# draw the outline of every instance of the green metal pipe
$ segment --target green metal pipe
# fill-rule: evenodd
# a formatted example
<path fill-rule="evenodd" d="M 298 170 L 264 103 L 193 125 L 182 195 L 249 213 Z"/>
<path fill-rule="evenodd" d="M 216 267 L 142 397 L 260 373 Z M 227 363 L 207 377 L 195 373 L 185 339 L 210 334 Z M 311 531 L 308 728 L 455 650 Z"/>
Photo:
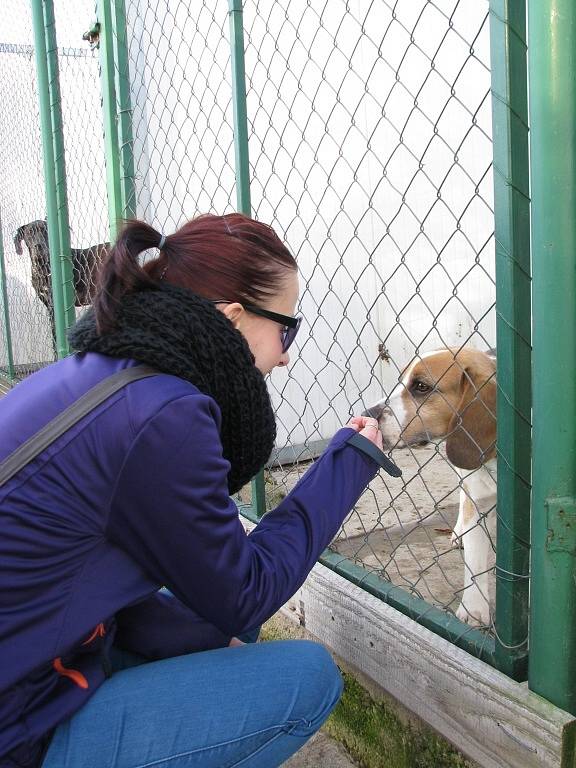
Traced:
<path fill-rule="evenodd" d="M 119 178 L 122 218 L 127 219 L 135 217 L 136 212 L 135 180 L 132 125 L 133 116 L 131 102 L 128 45 L 125 0 L 112 0 L 113 48 L 115 79 L 117 125 L 119 153 Z"/>
<path fill-rule="evenodd" d="M 250 216 L 251 212 L 249 154 L 248 127 L 246 95 L 246 87 L 242 0 L 229 0 L 229 13 L 231 52 L 233 114 L 236 181 L 237 208 L 240 212 Z M 258 515 L 262 516 L 266 510 L 264 475 L 262 470 L 252 481 L 251 485 L 252 495 L 252 502 Z"/>
<path fill-rule="evenodd" d="M 64 151 L 56 40 L 53 7 L 53 0 L 31 0 L 36 66 L 37 72 L 47 218 L 50 253 L 51 277 L 58 359 L 70 354 L 65 330 L 75 321 L 72 276 L 66 196 Z"/>
<path fill-rule="evenodd" d="M 512 677 L 525 679 L 527 672 L 528 603 L 529 574 L 531 439 L 531 305 L 527 75 L 526 36 L 526 9 L 524 0 L 490 0 L 491 72 L 495 231 L 498 382 L 497 410 L 498 418 L 497 549 L 496 572 L 496 645 L 497 667 Z"/>
<path fill-rule="evenodd" d="M 54 163 L 57 215 L 60 243 L 59 263 L 62 285 L 64 323 L 66 330 L 75 323 L 75 295 L 73 279 L 73 269 L 71 255 L 70 232 L 67 192 L 66 170 L 60 86 L 59 82 L 58 55 L 53 0 L 43 4 L 51 113 L 52 133 L 54 152 Z M 70 354 L 67 340 L 59 356 Z"/>
<path fill-rule="evenodd" d="M 119 158 L 119 151 L 115 65 L 113 10 L 110 0 L 98 0 L 98 20 L 100 24 L 100 54 L 105 150 L 109 224 L 111 243 L 116 240 L 124 209 Z"/>
<path fill-rule="evenodd" d="M 7 275 L 6 275 L 4 254 L 2 230 L 2 221 L 0 216 L 0 288 L 3 312 L 4 330 L 4 336 L 6 343 L 7 365 L 7 370 L 9 382 L 13 383 L 15 379 L 15 375 L 11 331 L 10 315 L 9 308 L 7 286 Z"/>
<path fill-rule="evenodd" d="M 529 688 L 572 714 L 576 714 L 576 319 L 576 55 L 576 4 L 571 0 L 528 0 L 530 98 L 533 285 L 533 469 L 532 566 Z"/>
<path fill-rule="evenodd" d="M 231 53 L 234 138 L 236 177 L 237 204 L 238 210 L 246 215 L 251 215 L 249 152 L 245 65 L 242 0 L 229 0 L 229 10 Z"/>

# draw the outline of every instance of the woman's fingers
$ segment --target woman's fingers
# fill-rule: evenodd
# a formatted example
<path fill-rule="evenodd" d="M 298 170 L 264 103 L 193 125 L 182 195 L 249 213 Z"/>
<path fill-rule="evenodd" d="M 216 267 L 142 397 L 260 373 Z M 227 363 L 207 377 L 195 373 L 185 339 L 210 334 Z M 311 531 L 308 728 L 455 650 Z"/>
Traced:
<path fill-rule="evenodd" d="M 358 432 L 365 437 L 377 446 L 381 451 L 383 448 L 383 441 L 382 434 L 379 427 L 377 423 L 375 424 L 370 423 L 370 424 L 365 425 L 365 427 Z"/>
<path fill-rule="evenodd" d="M 372 424 L 378 427 L 378 423 L 376 419 L 372 417 L 362 416 L 353 416 L 349 421 L 346 426 L 354 428 L 358 431 L 362 429 L 369 424 Z"/>
<path fill-rule="evenodd" d="M 382 450 L 383 445 L 382 436 L 377 419 L 372 417 L 360 416 L 355 416 L 350 419 L 347 426 L 352 428 L 365 437 Z"/>

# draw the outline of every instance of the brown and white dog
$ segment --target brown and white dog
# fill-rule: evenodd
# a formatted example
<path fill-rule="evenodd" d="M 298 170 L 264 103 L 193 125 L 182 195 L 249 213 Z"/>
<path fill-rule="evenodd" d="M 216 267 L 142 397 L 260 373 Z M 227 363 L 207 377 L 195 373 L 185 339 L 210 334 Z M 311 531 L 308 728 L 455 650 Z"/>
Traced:
<path fill-rule="evenodd" d="M 454 546 L 463 546 L 465 569 L 462 599 L 456 615 L 462 621 L 476 625 L 488 625 L 490 621 L 489 580 L 490 562 L 493 557 L 493 538 L 495 534 L 496 458 L 496 361 L 492 354 L 465 347 L 458 349 L 444 349 L 424 354 L 413 361 L 403 372 L 399 383 L 388 398 L 369 408 L 365 413 L 378 419 L 385 449 L 445 441 L 447 457 L 461 477 L 458 517 L 452 538 Z"/>

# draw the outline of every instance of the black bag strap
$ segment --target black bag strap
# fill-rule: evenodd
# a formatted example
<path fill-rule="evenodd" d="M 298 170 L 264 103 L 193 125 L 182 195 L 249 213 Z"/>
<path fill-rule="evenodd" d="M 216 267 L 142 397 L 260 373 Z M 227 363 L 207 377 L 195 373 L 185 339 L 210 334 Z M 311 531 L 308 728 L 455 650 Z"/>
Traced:
<path fill-rule="evenodd" d="M 139 365 L 134 367 L 123 369 L 98 383 L 21 445 L 0 464 L 0 487 L 7 482 L 24 467 L 69 429 L 113 394 L 131 382 L 148 377 L 159 374 L 157 370 L 145 365 Z"/>

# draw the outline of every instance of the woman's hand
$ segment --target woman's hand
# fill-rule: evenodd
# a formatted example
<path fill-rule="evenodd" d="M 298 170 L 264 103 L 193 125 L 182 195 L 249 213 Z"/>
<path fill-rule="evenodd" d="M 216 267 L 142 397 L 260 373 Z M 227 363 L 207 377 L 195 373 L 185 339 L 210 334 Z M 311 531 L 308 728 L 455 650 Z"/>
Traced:
<path fill-rule="evenodd" d="M 357 432 L 365 437 L 369 440 L 381 450 L 383 450 L 383 443 L 382 434 L 379 428 L 377 419 L 371 417 L 359 416 L 355 416 L 350 419 L 346 426 L 352 428 Z"/>

